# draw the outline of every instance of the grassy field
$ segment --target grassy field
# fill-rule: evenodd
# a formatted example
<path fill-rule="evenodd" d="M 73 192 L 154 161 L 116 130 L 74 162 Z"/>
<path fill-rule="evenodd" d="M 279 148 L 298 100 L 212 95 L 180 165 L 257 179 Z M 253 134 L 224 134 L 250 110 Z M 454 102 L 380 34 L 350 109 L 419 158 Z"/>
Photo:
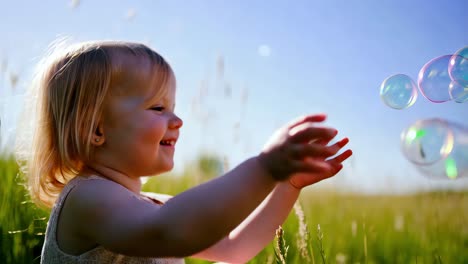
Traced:
<path fill-rule="evenodd" d="M 445 192 L 423 193 L 404 196 L 368 196 L 325 192 L 317 186 L 309 187 L 301 196 L 300 205 L 296 206 L 283 226 L 285 246 L 289 246 L 285 263 L 468 263 L 468 192 Z M 2 263 L 39 263 L 39 256 L 43 241 L 48 212 L 40 210 L 30 203 L 17 175 L 17 168 L 13 159 L 4 157 L 0 162 L 0 173 L 2 180 L 0 187 L 0 229 L 1 233 L 0 248 L 0 259 Z M 219 174 L 222 170 L 222 163 L 212 157 L 201 157 L 198 161 L 188 165 L 186 171 L 180 175 L 165 174 L 149 180 L 143 190 L 175 194 Z M 276 239 L 249 263 L 277 263 L 275 255 Z M 210 263 L 188 258 L 186 263 Z"/>

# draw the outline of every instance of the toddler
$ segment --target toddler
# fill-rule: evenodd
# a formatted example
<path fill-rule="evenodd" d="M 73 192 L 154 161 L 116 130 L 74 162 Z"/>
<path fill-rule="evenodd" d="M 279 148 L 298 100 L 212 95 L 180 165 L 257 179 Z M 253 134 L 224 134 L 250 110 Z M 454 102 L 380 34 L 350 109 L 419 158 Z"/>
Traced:
<path fill-rule="evenodd" d="M 335 129 L 318 125 L 327 118 L 324 114 L 306 115 L 288 123 L 274 133 L 259 154 L 244 161 L 226 174 L 174 196 L 141 192 L 141 177 L 163 173 L 172 170 L 174 153 L 183 122 L 175 113 L 176 80 L 172 69 L 163 57 L 143 44 L 117 41 L 97 41 L 76 44 L 65 48 L 57 48 L 42 61 L 32 87 L 37 105 L 35 123 L 28 157 L 17 156 L 22 170 L 27 177 L 29 191 L 34 202 L 41 206 L 52 208 L 46 232 L 41 258 L 41 263 L 183 263 L 186 256 L 208 260 L 235 263 L 244 263 L 250 260 L 274 238 L 276 228 L 283 223 L 299 195 L 302 188 L 335 175 L 342 168 L 342 164 L 352 153 L 350 149 L 339 153 L 347 142 L 347 138 L 328 144 L 339 133 Z"/>

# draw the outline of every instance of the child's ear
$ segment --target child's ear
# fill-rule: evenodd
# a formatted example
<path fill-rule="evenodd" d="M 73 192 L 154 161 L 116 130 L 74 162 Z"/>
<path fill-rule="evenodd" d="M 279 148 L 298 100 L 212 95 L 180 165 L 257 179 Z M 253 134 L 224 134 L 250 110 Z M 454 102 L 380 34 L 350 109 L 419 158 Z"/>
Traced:
<path fill-rule="evenodd" d="M 92 141 L 91 143 L 97 146 L 101 145 L 103 144 L 105 140 L 104 133 L 102 126 L 103 125 L 98 125 L 95 130 L 95 131 L 93 135 Z"/>

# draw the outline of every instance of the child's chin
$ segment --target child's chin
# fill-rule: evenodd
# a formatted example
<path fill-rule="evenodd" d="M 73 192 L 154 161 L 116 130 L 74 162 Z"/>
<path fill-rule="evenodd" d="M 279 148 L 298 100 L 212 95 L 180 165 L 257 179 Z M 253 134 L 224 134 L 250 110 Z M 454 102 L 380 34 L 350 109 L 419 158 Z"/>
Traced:
<path fill-rule="evenodd" d="M 172 170 L 174 166 L 172 164 L 171 166 L 167 168 L 164 172 L 168 172 Z"/>
<path fill-rule="evenodd" d="M 172 162 L 170 163 L 168 163 L 163 166 L 165 167 L 162 167 L 160 172 L 158 173 L 163 173 L 168 172 L 172 170 L 174 166 L 174 163 Z"/>

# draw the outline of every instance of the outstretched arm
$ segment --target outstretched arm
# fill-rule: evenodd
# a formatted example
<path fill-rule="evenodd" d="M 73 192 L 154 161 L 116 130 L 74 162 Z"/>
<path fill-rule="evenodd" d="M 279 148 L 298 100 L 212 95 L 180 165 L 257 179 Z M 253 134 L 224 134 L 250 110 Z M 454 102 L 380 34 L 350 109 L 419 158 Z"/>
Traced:
<path fill-rule="evenodd" d="M 274 237 L 275 231 L 286 219 L 300 194 L 300 189 L 324 179 L 337 174 L 342 168 L 341 163 L 349 157 L 352 153 L 349 149 L 336 157 L 328 161 L 333 168 L 330 172 L 317 174 L 296 174 L 291 177 L 290 181 L 280 182 L 276 185 L 274 189 L 260 205 L 237 227 L 225 238 L 213 246 L 193 256 L 193 257 L 216 261 L 222 261 L 232 263 L 245 263 L 259 253 Z M 348 142 L 347 138 L 330 147 L 337 149 L 341 149 Z"/>
<path fill-rule="evenodd" d="M 134 197 L 125 187 L 103 180 L 84 183 L 74 188 L 67 198 L 72 217 L 82 219 L 76 225 L 76 233 L 114 252 L 132 256 L 159 257 L 190 256 L 217 243 L 243 222 L 274 189 L 278 181 L 287 181 L 291 175 L 299 173 L 315 173 L 320 174 L 331 170 L 331 165 L 322 160 L 305 161 L 309 158 L 317 158 L 325 152 L 329 156 L 332 151 L 323 146 L 310 146 L 301 142 L 319 139 L 332 139 L 336 134 L 335 129 L 311 126 L 317 122 L 325 121 L 325 115 L 310 115 L 298 119 L 277 131 L 259 156 L 247 160 L 225 175 L 188 190 L 172 198 L 161 207 L 157 207 Z"/>

